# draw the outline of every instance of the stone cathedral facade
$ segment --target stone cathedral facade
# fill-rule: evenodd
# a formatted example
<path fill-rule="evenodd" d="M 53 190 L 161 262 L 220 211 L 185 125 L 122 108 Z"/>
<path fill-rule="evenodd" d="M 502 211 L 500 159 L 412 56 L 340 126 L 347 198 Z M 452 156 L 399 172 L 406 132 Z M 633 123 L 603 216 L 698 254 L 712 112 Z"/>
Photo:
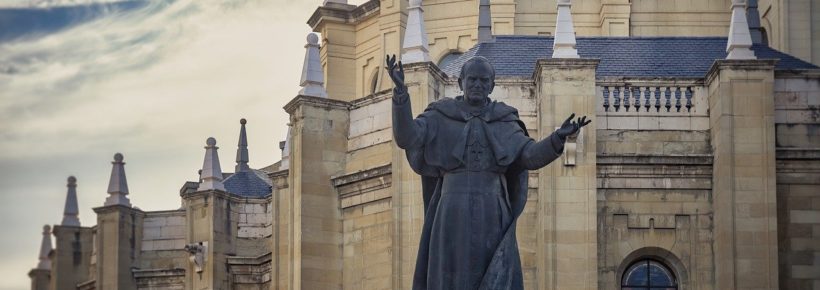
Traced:
<path fill-rule="evenodd" d="M 77 218 L 77 178 L 69 177 L 64 220 L 58 225 L 45 227 L 39 264 L 31 271 L 32 289 L 410 289 L 423 217 L 420 178 L 406 163 L 404 153 L 391 142 L 391 81 L 383 70 L 385 54 L 401 55 L 415 115 L 430 102 L 459 94 L 457 80 L 461 64 L 472 56 L 485 56 L 496 68 L 496 87 L 490 97 L 514 106 L 535 140 L 550 134 L 571 112 L 592 117 L 593 122 L 567 143 L 562 157 L 543 169 L 529 173 L 528 205 L 518 222 L 518 237 L 526 289 L 820 289 L 820 67 L 820 28 L 816 20 L 820 7 L 808 1 L 740 0 L 597 0 L 593 1 L 481 0 L 373 0 L 357 5 L 328 0 L 306 22 L 322 36 L 308 35 L 301 90 L 284 108 L 290 115 L 288 138 L 280 144 L 283 160 L 264 168 L 249 168 L 244 119 L 241 123 L 234 171 L 222 170 L 218 157 L 234 150 L 209 137 L 199 181 L 181 181 L 180 202 L 169 202 L 167 211 L 142 211 L 129 202 L 123 154 L 114 155 L 108 198 L 95 210 L 97 224 L 81 224 Z"/>

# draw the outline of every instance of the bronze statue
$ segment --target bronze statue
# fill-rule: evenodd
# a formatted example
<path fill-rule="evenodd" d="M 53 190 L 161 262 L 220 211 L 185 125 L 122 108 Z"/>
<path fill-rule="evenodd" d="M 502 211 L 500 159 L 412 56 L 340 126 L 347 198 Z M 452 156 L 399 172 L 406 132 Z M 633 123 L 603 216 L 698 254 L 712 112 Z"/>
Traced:
<path fill-rule="evenodd" d="M 562 153 L 566 137 L 576 133 L 589 122 L 584 116 L 573 122 L 574 113 L 550 136 L 538 142 L 531 139 L 515 108 L 488 98 L 494 87 L 495 72 L 488 60 L 482 57 L 471 58 L 463 65 L 458 82 L 464 94 L 455 98 L 444 98 L 430 104 L 422 114 L 413 120 L 401 62 L 396 63 L 395 55 L 387 58 L 387 69 L 395 85 L 393 100 L 393 125 L 394 139 L 399 147 L 405 149 L 410 166 L 421 176 L 425 215 L 412 289 L 450 290 L 467 289 L 523 289 L 523 279 L 515 232 L 517 218 L 523 210 L 527 194 L 527 172 L 547 165 Z"/>

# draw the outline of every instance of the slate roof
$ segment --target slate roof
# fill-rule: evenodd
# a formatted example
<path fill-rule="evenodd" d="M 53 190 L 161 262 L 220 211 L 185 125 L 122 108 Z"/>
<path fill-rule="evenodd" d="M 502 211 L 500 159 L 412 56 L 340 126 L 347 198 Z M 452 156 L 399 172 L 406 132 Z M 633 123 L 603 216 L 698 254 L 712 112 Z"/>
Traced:
<path fill-rule="evenodd" d="M 264 197 L 270 195 L 272 191 L 271 189 L 271 185 L 256 173 L 254 169 L 250 171 L 243 171 L 234 173 L 224 180 L 223 181 L 226 191 L 235 194 L 246 197 Z"/>
<path fill-rule="evenodd" d="M 663 77 L 700 78 L 704 77 L 716 59 L 725 59 L 727 38 L 723 37 L 578 37 L 576 41 L 576 47 L 581 58 L 596 58 L 600 60 L 595 77 Z M 441 69 L 449 76 L 458 76 L 462 65 L 468 59 L 474 56 L 482 56 L 488 58 L 495 68 L 497 77 L 531 77 L 537 59 L 552 58 L 553 37 L 541 36 L 495 36 L 495 42 L 478 44 Z M 752 49 L 759 59 L 778 59 L 775 70 L 810 69 L 819 69 L 814 65 L 763 45 L 755 45 Z"/>

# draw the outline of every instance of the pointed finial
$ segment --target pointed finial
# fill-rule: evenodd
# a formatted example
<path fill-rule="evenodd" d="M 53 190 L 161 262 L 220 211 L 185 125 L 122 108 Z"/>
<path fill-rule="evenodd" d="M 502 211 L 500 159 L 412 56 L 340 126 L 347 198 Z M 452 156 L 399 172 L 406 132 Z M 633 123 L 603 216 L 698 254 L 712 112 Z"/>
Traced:
<path fill-rule="evenodd" d="M 479 6 L 479 10 L 478 39 L 478 43 L 490 42 L 493 40 L 492 29 L 491 15 L 490 2 L 489 0 L 480 0 Z"/>
<path fill-rule="evenodd" d="M 580 58 L 577 52 L 576 45 L 576 40 L 573 22 L 571 12 L 571 0 L 557 0 L 557 11 L 556 28 L 553 47 L 553 53 L 552 58 Z"/>
<path fill-rule="evenodd" d="M 80 227 L 81 225 L 78 216 L 78 205 L 76 189 L 77 183 L 76 185 L 77 180 L 74 176 L 70 176 L 67 180 L 67 192 L 65 205 L 64 210 L 64 215 L 63 219 L 61 223 L 62 226 L 71 226 Z"/>
<path fill-rule="evenodd" d="M 131 207 L 131 203 L 127 196 L 129 193 L 124 167 L 123 156 L 121 153 L 116 153 L 113 158 L 112 167 L 108 189 L 109 197 L 106 198 L 104 206 L 118 205 L 122 205 L 127 207 Z"/>
<path fill-rule="evenodd" d="M 211 190 L 220 190 L 225 191 L 224 185 L 222 182 L 222 173 L 217 152 L 218 148 L 216 145 L 216 141 L 213 137 L 209 137 L 206 141 L 206 152 L 202 169 L 201 178 L 201 182 L 198 188 L 198 191 Z"/>
<path fill-rule="evenodd" d="M 430 61 L 429 52 L 429 46 L 424 22 L 423 11 L 421 4 L 422 0 L 410 0 L 410 5 L 408 8 L 408 15 L 403 46 L 402 62 L 406 64 L 411 63 Z"/>
<path fill-rule="evenodd" d="M 249 171 L 250 169 L 248 165 L 249 160 L 248 145 L 246 133 L 246 129 L 245 124 L 248 122 L 243 117 L 240 121 L 241 126 L 236 157 L 236 161 L 235 172 Z"/>
<path fill-rule="evenodd" d="M 319 97 L 327 97 L 327 94 L 323 86 L 324 84 L 324 77 L 319 52 L 318 36 L 314 33 L 309 33 L 307 36 L 306 52 L 304 60 L 302 74 L 300 84 L 302 88 L 299 93 L 301 95 Z"/>
<path fill-rule="evenodd" d="M 745 9 L 746 4 L 744 0 L 732 0 L 732 15 L 726 51 L 728 52 L 726 59 L 758 59 L 750 48 L 752 47 L 752 40 L 746 16 Z"/>
<path fill-rule="evenodd" d="M 43 228 L 41 247 L 39 255 L 39 262 L 36 269 L 51 270 L 51 262 L 49 256 L 50 251 L 51 253 L 52 247 L 51 234 L 51 230 L 50 226 L 46 225 Z"/>

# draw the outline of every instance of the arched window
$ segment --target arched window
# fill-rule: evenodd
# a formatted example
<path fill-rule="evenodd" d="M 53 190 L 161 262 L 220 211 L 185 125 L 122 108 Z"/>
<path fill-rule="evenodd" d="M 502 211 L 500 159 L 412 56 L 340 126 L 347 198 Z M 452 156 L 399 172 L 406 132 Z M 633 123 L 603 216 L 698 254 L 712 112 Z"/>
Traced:
<path fill-rule="evenodd" d="M 446 65 L 455 60 L 462 55 L 462 53 L 457 51 L 454 51 L 447 54 L 440 59 L 438 63 L 438 67 L 443 69 Z"/>
<path fill-rule="evenodd" d="M 674 274 L 667 266 L 657 260 L 649 259 L 643 259 L 637 261 L 630 265 L 624 273 L 621 282 L 621 289 L 626 290 L 667 290 L 678 289 L 678 284 Z"/>

